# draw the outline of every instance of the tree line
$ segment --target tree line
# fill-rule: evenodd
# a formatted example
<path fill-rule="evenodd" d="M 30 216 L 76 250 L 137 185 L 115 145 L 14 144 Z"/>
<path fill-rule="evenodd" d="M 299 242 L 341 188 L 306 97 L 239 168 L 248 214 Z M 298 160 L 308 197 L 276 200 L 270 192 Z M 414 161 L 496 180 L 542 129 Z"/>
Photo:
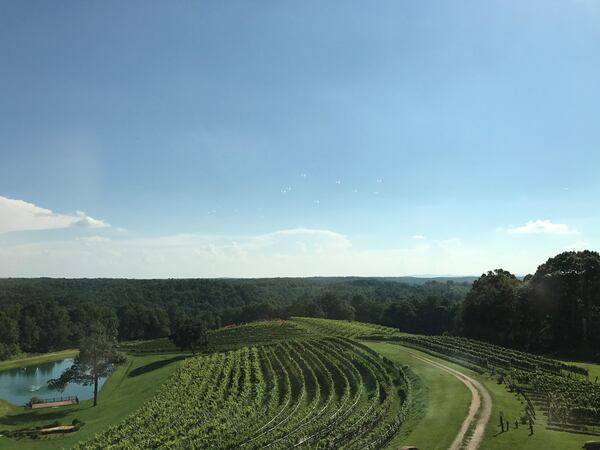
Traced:
<path fill-rule="evenodd" d="M 460 308 L 460 320 L 455 333 L 497 344 L 522 350 L 588 358 L 600 359 L 600 256 L 596 251 L 563 252 L 539 266 L 536 272 L 521 279 L 507 271 L 500 269 L 488 272 L 475 281 Z"/>
<path fill-rule="evenodd" d="M 189 317 L 204 322 L 207 328 L 217 328 L 225 325 L 243 323 L 261 319 L 286 318 L 294 315 L 353 320 L 375 323 L 384 323 L 394 326 L 396 303 L 411 305 L 415 314 L 421 316 L 425 305 L 435 305 L 435 311 L 422 317 L 442 316 L 446 318 L 433 320 L 437 325 L 430 329 L 428 320 L 423 320 L 423 328 L 415 327 L 416 321 L 411 322 L 411 330 L 435 333 L 443 331 L 440 323 L 451 315 L 447 312 L 439 314 L 440 309 L 455 310 L 457 304 L 469 290 L 470 283 L 447 280 L 416 283 L 401 282 L 385 279 L 343 278 L 224 280 L 89 280 L 43 279 L 0 279 L 0 360 L 22 352 L 41 353 L 76 346 L 86 335 L 86 331 L 99 324 L 114 333 L 119 341 L 150 339 L 169 336 Z"/>
<path fill-rule="evenodd" d="M 488 272 L 473 282 L 433 281 L 413 283 L 373 278 L 342 278 L 227 280 L 120 280 L 8 279 L 0 280 L 0 360 L 22 352 L 44 352 L 77 346 L 92 326 L 100 323 L 121 341 L 148 339 L 170 336 L 191 318 L 210 328 L 259 320 L 302 316 L 349 320 L 381 324 L 417 334 L 451 334 L 464 336 L 522 350 L 600 359 L 600 255 L 596 252 L 563 252 L 539 266 L 534 274 L 520 278 L 503 269 Z"/>

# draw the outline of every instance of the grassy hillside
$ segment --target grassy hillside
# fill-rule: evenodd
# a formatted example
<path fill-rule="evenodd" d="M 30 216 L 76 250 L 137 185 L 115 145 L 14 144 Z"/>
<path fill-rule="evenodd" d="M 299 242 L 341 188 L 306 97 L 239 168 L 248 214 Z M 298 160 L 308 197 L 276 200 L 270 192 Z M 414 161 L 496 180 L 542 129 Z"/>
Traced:
<path fill-rule="evenodd" d="M 121 446 L 137 445 L 146 448 L 159 448 L 171 446 L 201 448 L 289 448 L 301 443 L 311 449 L 329 442 L 331 446 L 361 449 L 372 445 L 379 447 L 387 442 L 403 422 L 410 404 L 410 387 L 404 382 L 402 372 L 356 343 L 338 338 L 294 339 L 276 344 L 248 347 L 189 359 L 143 408 L 103 434 L 80 446 L 80 448 L 106 448 L 114 445 Z"/>
<path fill-rule="evenodd" d="M 174 355 L 154 355 L 129 357 L 125 364 L 117 368 L 104 385 L 99 394 L 99 405 L 93 409 L 90 400 L 82 402 L 78 405 L 52 409 L 31 410 L 10 405 L 0 400 L 0 434 L 25 428 L 29 429 L 39 426 L 45 426 L 56 421 L 62 424 L 69 424 L 75 419 L 86 423 L 78 432 L 59 438 L 44 440 L 21 439 L 17 440 L 4 437 L 0 438 L 0 449 L 12 450 L 27 449 L 55 449 L 68 448 L 121 420 L 141 406 L 143 402 L 152 397 L 160 386 L 182 362 L 183 354 Z"/>

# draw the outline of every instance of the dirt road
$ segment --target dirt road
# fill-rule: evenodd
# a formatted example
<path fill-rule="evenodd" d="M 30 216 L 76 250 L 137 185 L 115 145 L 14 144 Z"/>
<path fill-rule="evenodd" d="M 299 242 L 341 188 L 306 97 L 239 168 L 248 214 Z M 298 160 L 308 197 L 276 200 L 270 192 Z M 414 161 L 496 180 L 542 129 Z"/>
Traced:
<path fill-rule="evenodd" d="M 485 428 L 491 416 L 492 404 L 492 400 L 488 392 L 483 385 L 476 380 L 444 364 L 417 353 L 408 349 L 404 349 L 415 358 L 449 373 L 461 381 L 471 392 L 472 398 L 468 413 L 462 424 L 458 434 L 449 448 L 449 450 L 476 450 L 479 448 L 485 432 Z M 471 429 L 472 433 L 468 434 Z"/>

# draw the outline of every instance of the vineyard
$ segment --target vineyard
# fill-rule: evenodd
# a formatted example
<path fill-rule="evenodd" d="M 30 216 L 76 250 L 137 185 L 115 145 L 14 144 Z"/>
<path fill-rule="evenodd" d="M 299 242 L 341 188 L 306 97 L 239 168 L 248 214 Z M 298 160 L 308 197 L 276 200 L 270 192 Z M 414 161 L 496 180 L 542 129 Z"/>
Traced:
<path fill-rule="evenodd" d="M 322 319 L 318 318 L 298 317 L 294 317 L 291 321 L 309 332 L 318 334 L 348 337 L 355 337 L 377 335 L 389 336 L 402 334 L 397 329 L 375 324 L 337 320 Z"/>
<path fill-rule="evenodd" d="M 291 321 L 276 320 L 272 321 L 259 321 L 241 325 L 232 325 L 209 331 L 209 346 L 203 349 L 204 353 L 233 350 L 246 346 L 271 344 L 292 339 L 313 337 L 314 333 L 309 329 Z M 121 345 L 121 349 L 133 354 L 162 353 L 172 353 L 178 350 L 168 338 L 163 338 L 149 341 L 130 342 Z"/>
<path fill-rule="evenodd" d="M 440 336 L 401 336 L 385 337 L 381 339 L 391 340 L 458 363 L 481 373 L 486 372 L 492 373 L 512 391 L 519 393 L 523 398 L 525 407 L 524 412 L 528 420 L 536 417 L 536 409 L 542 412 L 550 428 L 589 433 L 600 433 L 600 384 L 595 380 L 589 380 L 587 369 L 547 358 L 502 347 L 460 337 Z"/>
<path fill-rule="evenodd" d="M 396 433 L 406 417 L 411 401 L 411 389 L 402 369 L 356 341 L 340 337 L 326 337 L 313 335 L 295 323 L 267 322 L 221 330 L 212 345 L 222 349 L 238 345 L 238 349 L 218 352 L 187 359 L 183 365 L 146 405 L 125 420 L 77 447 L 81 449 L 103 448 L 145 448 L 262 449 L 299 448 L 322 449 L 330 448 L 367 449 L 382 448 Z M 273 344 L 257 345 L 270 340 Z M 253 344 L 240 347 L 240 342 Z M 297 330 L 291 337 L 289 330 Z"/>
<path fill-rule="evenodd" d="M 500 368 L 509 369 L 515 368 L 530 371 L 541 370 L 559 375 L 587 377 L 587 370 L 578 366 L 565 364 L 561 362 L 540 356 L 461 337 L 439 336 L 401 336 L 394 339 L 403 344 L 427 349 L 461 360 L 465 360 L 479 367 L 486 369 Z"/>
<path fill-rule="evenodd" d="M 314 318 L 295 317 L 290 320 L 259 321 L 241 325 L 231 325 L 209 332 L 209 346 L 202 351 L 206 353 L 233 350 L 250 345 L 265 345 L 293 339 L 321 336 L 358 337 L 362 336 L 381 335 L 388 336 L 401 334 L 398 330 L 380 325 L 356 322 L 342 321 Z M 170 353 L 177 351 L 176 347 L 166 338 L 149 341 L 132 342 L 121 344 L 121 349 L 133 354 Z"/>
<path fill-rule="evenodd" d="M 131 399 L 127 391 L 135 388 L 138 396 L 152 386 L 152 392 L 110 422 L 95 426 L 95 408 L 74 409 L 64 424 L 83 418 L 84 426 L 76 433 L 47 441 L 40 447 L 88 449 L 181 448 L 221 449 L 390 449 L 411 443 L 423 448 L 517 448 L 527 442 L 528 450 L 543 448 L 562 449 L 578 442 L 580 434 L 566 433 L 548 434 L 556 430 L 600 435 L 600 384 L 596 384 L 596 366 L 588 365 L 591 374 L 581 366 L 459 337 L 410 335 L 380 325 L 315 318 L 294 317 L 288 320 L 271 320 L 223 327 L 209 332 L 209 343 L 196 356 L 178 349 L 167 339 L 121 343 L 118 348 L 128 355 L 134 368 L 120 367 L 122 374 L 100 404 L 110 416 Z M 7 420 L 4 443 L 12 445 L 4 448 L 27 448 L 27 442 L 5 438 L 20 427 L 21 411 L 15 411 Z M 493 407 L 511 419 L 511 432 L 497 433 L 489 416 Z M 439 361 L 439 357 L 483 374 L 478 377 Z M 45 414 L 30 426 L 46 425 Z M 537 424 L 534 439 L 528 429 Z"/>

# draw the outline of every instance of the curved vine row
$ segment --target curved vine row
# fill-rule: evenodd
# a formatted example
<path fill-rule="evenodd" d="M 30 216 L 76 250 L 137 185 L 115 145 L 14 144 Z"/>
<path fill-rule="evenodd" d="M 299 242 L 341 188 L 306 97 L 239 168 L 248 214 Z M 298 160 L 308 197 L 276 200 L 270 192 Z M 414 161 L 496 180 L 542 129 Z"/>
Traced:
<path fill-rule="evenodd" d="M 364 346 L 345 338 L 329 338 L 290 340 L 271 345 L 252 347 L 188 359 L 150 401 L 123 421 L 79 446 L 80 449 L 187 448 L 220 449 L 282 449 L 295 448 L 318 449 L 359 449 L 383 447 L 395 433 L 405 417 L 410 406 L 410 386 L 402 370 Z"/>

